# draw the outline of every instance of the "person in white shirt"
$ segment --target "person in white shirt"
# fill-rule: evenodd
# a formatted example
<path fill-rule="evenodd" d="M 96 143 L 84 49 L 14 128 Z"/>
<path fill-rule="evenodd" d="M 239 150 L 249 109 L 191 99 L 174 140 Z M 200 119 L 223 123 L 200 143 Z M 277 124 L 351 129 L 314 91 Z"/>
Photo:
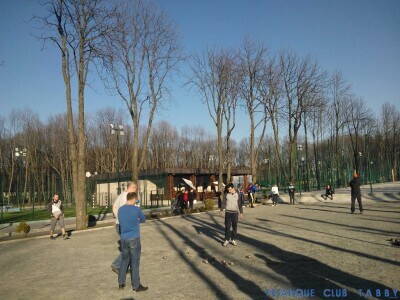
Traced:
<path fill-rule="evenodd" d="M 114 216 L 116 219 L 116 230 L 118 234 L 119 236 L 120 234 L 120 227 L 118 217 L 118 212 L 119 208 L 126 204 L 127 200 L 127 194 L 133 192 L 137 193 L 137 184 L 132 182 L 128 182 L 126 191 L 122 192 L 116 199 L 114 202 L 113 207 L 113 212 Z M 121 254 L 118 255 L 118 256 L 113 262 L 111 266 L 112 271 L 118 275 L 121 262 Z"/>
<path fill-rule="evenodd" d="M 271 205 L 276 206 L 277 204 L 277 203 L 279 195 L 279 191 L 277 185 L 275 184 L 272 188 L 271 190 L 272 194 L 272 200 L 273 204 Z"/>
<path fill-rule="evenodd" d="M 51 214 L 51 220 L 50 239 L 53 239 L 52 240 L 56 239 L 54 236 L 54 232 L 56 224 L 59 223 L 62 233 L 64 240 L 69 239 L 68 235 L 66 234 L 65 227 L 63 208 L 63 206 L 58 194 L 54 194 L 53 197 L 52 201 L 50 202 L 48 206 L 48 210 Z"/>

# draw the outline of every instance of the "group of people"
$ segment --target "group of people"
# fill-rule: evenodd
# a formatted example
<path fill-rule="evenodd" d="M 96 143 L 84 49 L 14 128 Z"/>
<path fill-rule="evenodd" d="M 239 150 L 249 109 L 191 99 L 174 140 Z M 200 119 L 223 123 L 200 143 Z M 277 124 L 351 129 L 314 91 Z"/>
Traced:
<path fill-rule="evenodd" d="M 140 203 L 138 199 L 136 183 L 130 182 L 127 186 L 127 190 L 123 192 L 118 196 L 113 205 L 113 212 L 116 219 L 116 231 L 119 236 L 120 253 L 111 266 L 112 271 L 118 274 L 118 284 L 120 289 L 124 289 L 126 282 L 126 274 L 130 270 L 132 289 L 137 292 L 145 291 L 149 288 L 144 286 L 141 283 L 139 271 L 141 251 L 140 228 L 140 224 L 145 222 L 146 219 L 140 207 Z M 238 220 L 243 217 L 244 193 L 242 189 L 236 190 L 233 184 L 229 182 L 221 196 L 220 213 L 225 212 L 225 236 L 222 244 L 225 248 L 230 244 L 237 247 L 237 232 Z M 54 230 L 57 223 L 59 223 L 62 233 L 64 239 L 69 239 L 65 229 L 63 207 L 58 195 L 56 193 L 47 207 L 52 216 L 51 223 L 50 238 L 55 239 L 54 234 Z M 361 182 L 359 174 L 355 174 L 349 184 L 351 188 L 351 213 L 353 214 L 355 210 L 355 199 L 358 203 L 361 214 L 363 211 L 360 186 Z M 179 196 L 186 208 L 193 207 L 194 192 L 186 189 Z M 273 206 L 276 206 L 279 196 L 279 189 L 275 184 L 271 190 Z M 290 199 L 290 204 L 294 204 L 294 199 L 295 187 L 291 182 L 288 188 Z M 328 185 L 326 189 L 325 197 L 333 196 L 333 189 Z M 249 195 L 250 203 L 254 202 L 254 195 Z M 248 190 L 248 193 L 252 194 L 256 191 Z"/>
<path fill-rule="evenodd" d="M 176 203 L 176 207 L 180 209 L 181 213 L 188 209 L 193 209 L 194 201 L 196 199 L 196 195 L 194 189 L 190 189 L 187 187 L 185 187 L 178 191 L 175 201 Z"/>

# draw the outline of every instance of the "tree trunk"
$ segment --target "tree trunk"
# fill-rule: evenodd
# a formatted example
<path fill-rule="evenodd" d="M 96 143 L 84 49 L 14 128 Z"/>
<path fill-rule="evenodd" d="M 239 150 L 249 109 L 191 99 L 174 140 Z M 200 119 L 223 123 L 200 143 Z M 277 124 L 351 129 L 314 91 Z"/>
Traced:
<path fill-rule="evenodd" d="M 87 228 L 86 201 L 86 178 L 85 174 L 86 170 L 86 139 L 85 132 L 84 109 L 84 99 L 85 77 L 86 76 L 85 71 L 87 71 L 84 60 L 84 52 L 83 45 L 84 41 L 80 41 L 79 56 L 78 89 L 78 115 L 79 113 L 78 121 L 78 163 L 77 185 L 76 204 L 76 230 L 82 230 Z"/>

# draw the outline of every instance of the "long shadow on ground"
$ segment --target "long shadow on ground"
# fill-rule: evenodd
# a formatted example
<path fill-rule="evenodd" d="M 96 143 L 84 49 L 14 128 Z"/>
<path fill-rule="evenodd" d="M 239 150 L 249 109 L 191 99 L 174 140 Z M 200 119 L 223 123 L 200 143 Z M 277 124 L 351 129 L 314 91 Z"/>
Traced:
<path fill-rule="evenodd" d="M 196 274 L 199 277 L 215 292 L 216 296 L 220 299 L 229 299 L 228 295 L 211 280 L 198 268 L 193 264 L 190 261 L 185 255 L 184 251 L 176 245 L 170 237 L 162 228 L 161 224 L 166 225 L 164 221 L 159 220 L 155 222 L 161 234 L 162 234 L 171 247 L 173 247 L 176 252 L 180 254 L 180 255 L 187 265 L 189 265 Z M 198 249 L 200 253 L 204 253 L 204 248 L 199 248 L 201 249 Z"/>
<path fill-rule="evenodd" d="M 308 257 L 304 255 L 284 250 L 271 244 L 246 236 L 239 234 L 239 240 L 264 252 L 263 254 L 255 253 L 258 257 L 263 259 L 268 266 L 276 272 L 286 277 L 294 287 L 304 289 L 315 289 L 321 298 L 323 297 L 322 292 L 325 289 L 340 289 L 343 288 L 336 283 L 338 283 L 351 289 L 379 289 L 381 290 L 390 288 L 379 283 L 356 276 L 337 269 L 327 265 L 313 258 Z M 193 216 L 187 219 L 190 221 L 207 226 L 212 229 L 223 231 L 223 226 L 218 223 L 214 216 L 209 214 L 213 222 L 206 221 Z M 349 290 L 348 295 L 349 299 L 365 299 L 365 298 Z M 249 225 L 254 226 L 254 224 Z"/>
<path fill-rule="evenodd" d="M 350 212 L 338 211 L 334 210 L 322 209 L 313 208 L 305 207 L 296 207 L 296 209 L 307 210 L 320 211 L 333 213 L 350 214 Z M 394 213 L 400 213 L 400 211 L 390 211 L 380 210 L 364 209 L 364 211 L 375 211 L 379 212 Z M 356 205 L 356 210 L 358 210 L 358 208 Z"/>
<path fill-rule="evenodd" d="M 204 248 L 200 246 L 187 236 L 169 224 L 159 219 L 159 222 L 168 228 L 184 241 L 189 246 L 198 253 L 199 256 L 203 259 L 213 260 L 211 265 L 224 276 L 225 279 L 228 279 L 235 283 L 238 289 L 247 295 L 252 299 L 269 299 L 261 288 L 251 281 L 244 278 L 234 271 L 217 260 L 214 260 L 212 255 L 209 254 Z M 179 252 L 187 264 L 191 266 L 191 267 L 216 293 L 218 299 L 231 299 L 223 291 L 185 257 L 184 254 L 174 243 L 160 226 L 160 231 L 174 249 Z M 214 234 L 210 234 L 210 237 L 214 238 Z"/>
<path fill-rule="evenodd" d="M 314 222 L 342 227 L 347 228 L 350 230 L 354 231 L 367 233 L 372 234 L 381 235 L 379 236 L 385 235 L 389 235 L 394 236 L 398 235 L 398 232 L 390 231 L 360 226 L 356 226 L 344 224 L 341 224 L 327 221 L 309 218 L 304 217 L 294 216 L 284 214 L 280 214 L 281 216 L 285 216 L 285 217 L 297 219 L 301 220 Z"/>
<path fill-rule="evenodd" d="M 248 229 L 255 231 L 263 232 L 275 235 L 289 238 L 302 241 L 332 249 L 338 251 L 352 254 L 370 259 L 375 260 L 382 262 L 400 266 L 400 262 L 372 255 L 349 249 L 347 249 L 332 245 L 324 243 L 297 236 L 275 230 L 257 225 L 241 221 L 240 223 L 248 227 Z M 210 217 L 214 220 L 216 219 L 213 216 Z"/>
<path fill-rule="evenodd" d="M 372 242 L 364 240 L 351 237 L 347 237 L 331 233 L 323 232 L 324 231 L 312 230 L 307 228 L 284 223 L 275 221 L 273 220 L 269 220 L 261 218 L 256 218 L 257 220 L 265 222 L 273 223 L 298 229 L 315 233 L 323 234 L 325 235 L 337 237 L 345 239 L 349 239 L 349 240 L 362 242 L 376 245 L 381 246 L 387 247 L 391 247 L 390 245 L 379 243 Z"/>
<path fill-rule="evenodd" d="M 394 210 L 387 211 L 387 210 L 374 209 L 368 208 L 368 204 L 367 203 L 367 208 L 364 207 L 364 211 L 367 212 L 367 211 L 382 212 L 396 213 L 400 213 L 400 206 L 398 206 L 394 207 L 385 205 L 383 208 L 394 209 Z M 309 206 L 311 206 L 327 208 L 339 208 L 348 210 L 349 213 L 350 209 L 350 204 L 346 206 L 334 205 L 330 203 L 325 204 L 327 205 L 313 204 Z M 338 211 L 333 211 L 336 212 Z M 363 206 L 365 206 L 364 204 Z"/>

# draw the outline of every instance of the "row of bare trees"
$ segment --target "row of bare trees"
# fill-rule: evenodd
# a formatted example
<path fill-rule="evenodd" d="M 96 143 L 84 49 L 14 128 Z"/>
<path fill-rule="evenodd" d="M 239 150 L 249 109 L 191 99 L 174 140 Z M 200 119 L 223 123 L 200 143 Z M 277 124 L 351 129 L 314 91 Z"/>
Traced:
<path fill-rule="evenodd" d="M 344 120 L 338 131 L 335 116 L 334 102 L 329 102 L 318 111 L 314 111 L 305 121 L 296 146 L 302 145 L 303 149 L 296 147 L 293 162 L 296 166 L 294 181 L 302 181 L 301 189 L 319 188 L 328 183 L 338 186 L 345 185 L 356 167 L 363 176 L 364 182 L 397 180 L 399 173 L 398 169 L 400 126 L 400 112 L 392 105 L 384 103 L 378 116 L 371 114 L 364 120 L 364 114 L 368 113 L 368 108 L 361 99 L 351 99 L 346 103 L 347 115 L 352 117 L 349 121 Z M 67 115 L 53 115 L 44 124 L 33 111 L 15 111 L 7 117 L 0 117 L 0 159 L 1 171 L 0 194 L 6 203 L 14 200 L 15 205 L 23 205 L 42 204 L 50 199 L 52 192 L 59 191 L 68 203 L 74 202 L 72 172 L 73 164 L 69 156 Z M 218 150 L 218 138 L 201 128 L 187 127 L 178 130 L 166 121 L 161 121 L 155 124 L 149 139 L 149 147 L 139 146 L 140 158 L 143 162 L 143 169 L 186 168 L 206 168 L 219 172 Z M 111 108 L 103 109 L 87 118 L 85 135 L 87 140 L 86 171 L 100 174 L 130 171 L 132 162 L 133 128 L 124 117 L 124 113 Z M 259 182 L 267 184 L 277 183 L 283 186 L 289 182 L 291 145 L 288 137 L 280 137 L 277 142 L 272 133 L 266 136 L 260 143 L 259 150 L 256 160 Z M 251 162 L 251 142 L 249 137 L 240 141 L 230 140 L 229 147 L 225 135 L 221 145 L 224 150 L 229 148 L 230 166 L 235 167 L 247 167 Z M 116 136 L 111 134 L 110 123 L 124 124 L 125 135 L 117 143 Z M 141 141 L 145 139 L 147 128 L 142 128 L 139 135 Z M 25 150 L 26 156 L 16 156 L 16 148 Z M 357 114 L 362 116 L 360 121 L 353 120 Z M 279 142 L 279 152 L 275 147 Z"/>
<path fill-rule="evenodd" d="M 87 225 L 85 198 L 86 193 L 85 178 L 87 148 L 87 138 L 85 134 L 85 91 L 90 70 L 96 66 L 108 89 L 114 92 L 126 105 L 131 117 L 132 137 L 130 167 L 133 173 L 133 180 L 137 180 L 139 170 L 143 165 L 143 153 L 139 154 L 139 131 L 142 126 L 146 129 L 142 141 L 142 153 L 146 149 L 150 134 L 155 113 L 168 92 L 168 81 L 181 57 L 174 26 L 156 6 L 144 1 L 117 1 L 110 3 L 104 0 L 48 0 L 43 5 L 47 11 L 47 15 L 34 17 L 41 29 L 40 39 L 53 44 L 59 50 L 61 71 L 65 86 L 65 95 L 67 110 L 66 119 L 68 126 L 68 152 L 72 167 L 72 182 L 74 198 L 76 203 L 76 229 L 84 229 Z M 78 106 L 73 108 L 73 94 L 77 94 Z"/>
<path fill-rule="evenodd" d="M 321 161 L 328 161 L 324 168 L 336 173 L 334 177 L 337 184 L 345 182 L 340 173 L 344 156 L 351 159 L 350 169 L 358 172 L 362 171 L 363 155 L 369 155 L 371 148 L 365 148 L 382 132 L 373 113 L 360 97 L 356 96 L 339 71 L 330 74 L 322 69 L 319 64 L 308 56 L 302 57 L 290 51 L 271 52 L 263 45 L 246 38 L 238 49 L 209 49 L 192 59 L 192 76 L 189 82 L 200 94 L 216 127 L 217 139 L 217 149 L 220 175 L 225 170 L 230 170 L 231 156 L 230 137 L 235 125 L 236 110 L 243 110 L 248 118 L 250 126 L 248 130 L 248 162 L 254 182 L 258 179 L 260 161 L 273 159 L 282 182 L 294 182 L 299 181 L 298 171 L 300 167 L 304 169 L 305 176 L 301 177 L 303 181 L 310 182 L 309 177 L 312 172 L 319 186 L 321 185 Z M 398 125 L 392 125 L 390 166 L 393 178 L 397 176 L 398 144 Z M 385 104 L 382 114 L 386 116 L 392 110 L 391 121 L 399 117 L 396 109 Z M 268 149 L 273 149 L 274 153 L 265 154 L 265 136 L 268 132 L 273 137 L 268 144 Z M 331 151 L 324 151 L 322 147 L 326 143 Z M 382 121 L 389 118 L 381 116 Z M 226 140 L 223 144 L 223 136 Z"/>
<path fill-rule="evenodd" d="M 22 192 L 30 198 L 22 200 L 34 203 L 39 199 L 48 199 L 50 191 L 61 188 L 66 199 L 75 199 L 78 230 L 86 227 L 86 196 L 85 175 L 87 171 L 105 173 L 128 170 L 132 172 L 132 179 L 137 180 L 140 169 L 176 167 L 215 168 L 221 185 L 223 171 L 227 170 L 229 182 L 232 166 L 250 166 L 253 181 L 259 181 L 265 173 L 271 182 L 299 181 L 298 170 L 302 166 L 302 182 L 312 182 L 313 177 L 319 186 L 324 179 L 324 169 L 335 170 L 335 180 L 340 184 L 343 155 L 350 155 L 354 163 L 350 168 L 361 172 L 365 162 L 362 157 L 374 153 L 376 162 L 383 157 L 396 177 L 399 146 L 398 111 L 392 107 L 385 105 L 379 122 L 362 100 L 356 97 L 339 72 L 330 75 L 309 57 L 302 57 L 290 51 L 284 51 L 274 54 L 262 44 L 246 39 L 238 49 L 209 49 L 190 58 L 190 70 L 187 82 L 201 97 L 216 128 L 216 135 L 211 135 L 200 128 L 183 128 L 180 133 L 171 125 L 165 122 L 153 124 L 157 112 L 169 93 L 169 83 L 183 57 L 174 25 L 158 7 L 146 1 L 116 1 L 111 4 L 104 0 L 49 0 L 43 4 L 48 14 L 34 18 L 40 26 L 40 39 L 58 49 L 60 69 L 65 88 L 66 115 L 53 116 L 44 124 L 31 112 L 16 112 L 0 121 L 1 186 L 8 196 Z M 106 88 L 121 100 L 129 113 L 129 122 L 125 122 L 121 112 L 106 108 L 88 119 L 85 115 L 85 91 L 89 76 L 100 76 Z M 243 110 L 249 121 L 248 138 L 238 142 L 232 140 L 232 133 L 237 129 L 236 120 L 239 110 Z M 109 123 L 124 124 L 125 136 L 120 140 L 110 134 Z M 27 150 L 22 157 L 15 155 L 17 147 Z"/>

